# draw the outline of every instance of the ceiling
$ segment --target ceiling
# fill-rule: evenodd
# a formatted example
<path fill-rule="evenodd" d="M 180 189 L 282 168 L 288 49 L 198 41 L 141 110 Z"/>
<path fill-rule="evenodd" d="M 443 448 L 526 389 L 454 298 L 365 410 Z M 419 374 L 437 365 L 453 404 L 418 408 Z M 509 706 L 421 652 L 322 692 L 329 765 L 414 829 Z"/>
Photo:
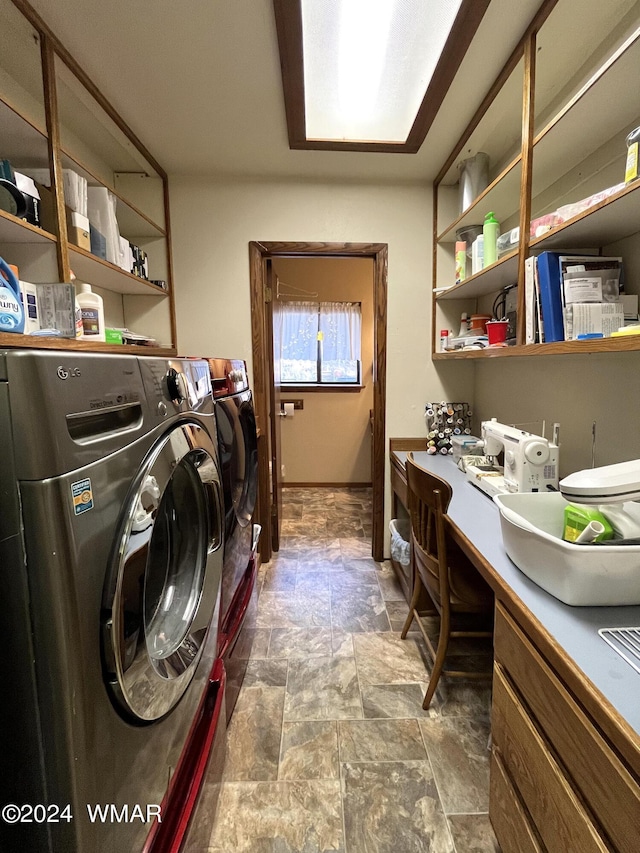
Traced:
<path fill-rule="evenodd" d="M 273 179 L 395 182 L 425 182 L 432 181 L 539 6 L 541 0 L 493 0 L 420 151 L 416 154 L 289 150 L 272 0 L 108 0 L 29 0 L 33 6 L 167 172 L 172 175 L 228 176 Z"/>

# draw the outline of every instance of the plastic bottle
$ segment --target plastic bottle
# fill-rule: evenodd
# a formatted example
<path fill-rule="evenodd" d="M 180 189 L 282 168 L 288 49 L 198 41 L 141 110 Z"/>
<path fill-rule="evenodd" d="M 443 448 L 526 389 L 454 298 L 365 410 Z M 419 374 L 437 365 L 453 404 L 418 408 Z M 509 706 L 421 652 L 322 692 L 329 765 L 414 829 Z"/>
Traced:
<path fill-rule="evenodd" d="M 103 299 L 97 294 L 93 293 L 89 284 L 85 283 L 79 283 L 80 291 L 76 297 L 82 313 L 82 322 L 83 326 L 82 339 L 86 340 L 101 341 L 105 341 L 105 329 Z"/>
<path fill-rule="evenodd" d="M 444 329 L 440 331 L 440 352 L 446 352 L 448 348 L 448 343 L 449 329 Z"/>
<path fill-rule="evenodd" d="M 625 176 L 625 183 L 628 184 L 637 179 L 640 173 L 640 160 L 639 156 L 640 136 L 640 127 L 638 127 L 626 136 L 627 154 Z"/>
<path fill-rule="evenodd" d="M 23 334 L 24 330 L 25 317 L 20 295 L 20 288 L 18 280 L 13 270 L 1 257 L 0 259 L 0 331 Z"/>
<path fill-rule="evenodd" d="M 468 317 L 467 313 L 462 313 L 461 318 L 461 323 L 459 332 L 458 337 L 462 337 L 466 335 L 468 331 Z"/>
<path fill-rule="evenodd" d="M 466 242 L 455 242 L 455 283 L 457 284 L 464 280 L 466 276 Z"/>
<path fill-rule="evenodd" d="M 75 321 L 76 339 L 81 339 L 83 336 L 84 327 L 83 326 L 82 314 L 82 310 L 79 304 L 78 299 L 76 294 L 75 303 Z"/>
<path fill-rule="evenodd" d="M 485 217 L 483 228 L 483 247 L 484 253 L 483 266 L 486 267 L 496 262 L 497 258 L 497 240 L 500 234 L 500 225 L 493 212 L 489 212 Z"/>
<path fill-rule="evenodd" d="M 484 238 L 481 233 L 474 241 L 472 245 L 472 274 L 479 272 L 483 269 L 484 263 Z"/>

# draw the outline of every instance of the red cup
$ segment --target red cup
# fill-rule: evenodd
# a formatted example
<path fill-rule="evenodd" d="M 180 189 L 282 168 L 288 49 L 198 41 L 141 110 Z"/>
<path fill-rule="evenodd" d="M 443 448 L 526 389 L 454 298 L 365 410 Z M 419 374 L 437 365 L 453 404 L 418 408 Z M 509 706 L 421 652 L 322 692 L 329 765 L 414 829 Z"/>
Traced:
<path fill-rule="evenodd" d="M 493 320 L 486 323 L 486 328 L 489 346 L 494 345 L 505 345 L 508 326 L 508 320 Z"/>

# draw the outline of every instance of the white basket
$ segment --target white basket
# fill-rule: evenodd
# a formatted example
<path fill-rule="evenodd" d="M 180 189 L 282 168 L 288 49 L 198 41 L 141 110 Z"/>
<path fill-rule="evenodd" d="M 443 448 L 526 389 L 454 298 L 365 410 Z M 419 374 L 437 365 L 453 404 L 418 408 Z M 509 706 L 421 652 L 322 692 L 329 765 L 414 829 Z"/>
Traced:
<path fill-rule="evenodd" d="M 408 520 L 394 519 L 390 521 L 391 542 L 390 545 L 391 557 L 397 562 L 406 567 L 410 566 L 410 523 Z"/>
<path fill-rule="evenodd" d="M 607 545 L 578 545 L 562 540 L 566 502 L 560 493 L 517 493 L 497 495 L 493 498 L 499 509 L 503 541 L 507 554 L 519 569 L 542 588 L 566 604 L 580 606 L 640 605 L 640 545 L 619 546 Z"/>

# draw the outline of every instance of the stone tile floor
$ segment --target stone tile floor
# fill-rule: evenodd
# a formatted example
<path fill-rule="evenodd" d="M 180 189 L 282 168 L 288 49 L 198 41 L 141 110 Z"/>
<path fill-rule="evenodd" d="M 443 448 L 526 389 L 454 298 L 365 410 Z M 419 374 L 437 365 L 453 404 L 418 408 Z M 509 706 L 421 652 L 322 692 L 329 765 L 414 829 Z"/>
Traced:
<path fill-rule="evenodd" d="M 289 489 L 284 492 L 281 551 L 261 571 L 257 626 L 246 678 L 230 725 L 225 776 L 208 853 L 423 853 L 499 853 L 488 818 L 490 683 L 442 680 L 429 711 L 421 710 L 428 670 L 422 638 L 415 628 L 404 641 L 399 634 L 408 609 L 390 563 L 375 563 L 370 556 L 371 510 L 370 490 Z M 459 654 L 477 652 L 477 645 L 460 642 Z"/>

